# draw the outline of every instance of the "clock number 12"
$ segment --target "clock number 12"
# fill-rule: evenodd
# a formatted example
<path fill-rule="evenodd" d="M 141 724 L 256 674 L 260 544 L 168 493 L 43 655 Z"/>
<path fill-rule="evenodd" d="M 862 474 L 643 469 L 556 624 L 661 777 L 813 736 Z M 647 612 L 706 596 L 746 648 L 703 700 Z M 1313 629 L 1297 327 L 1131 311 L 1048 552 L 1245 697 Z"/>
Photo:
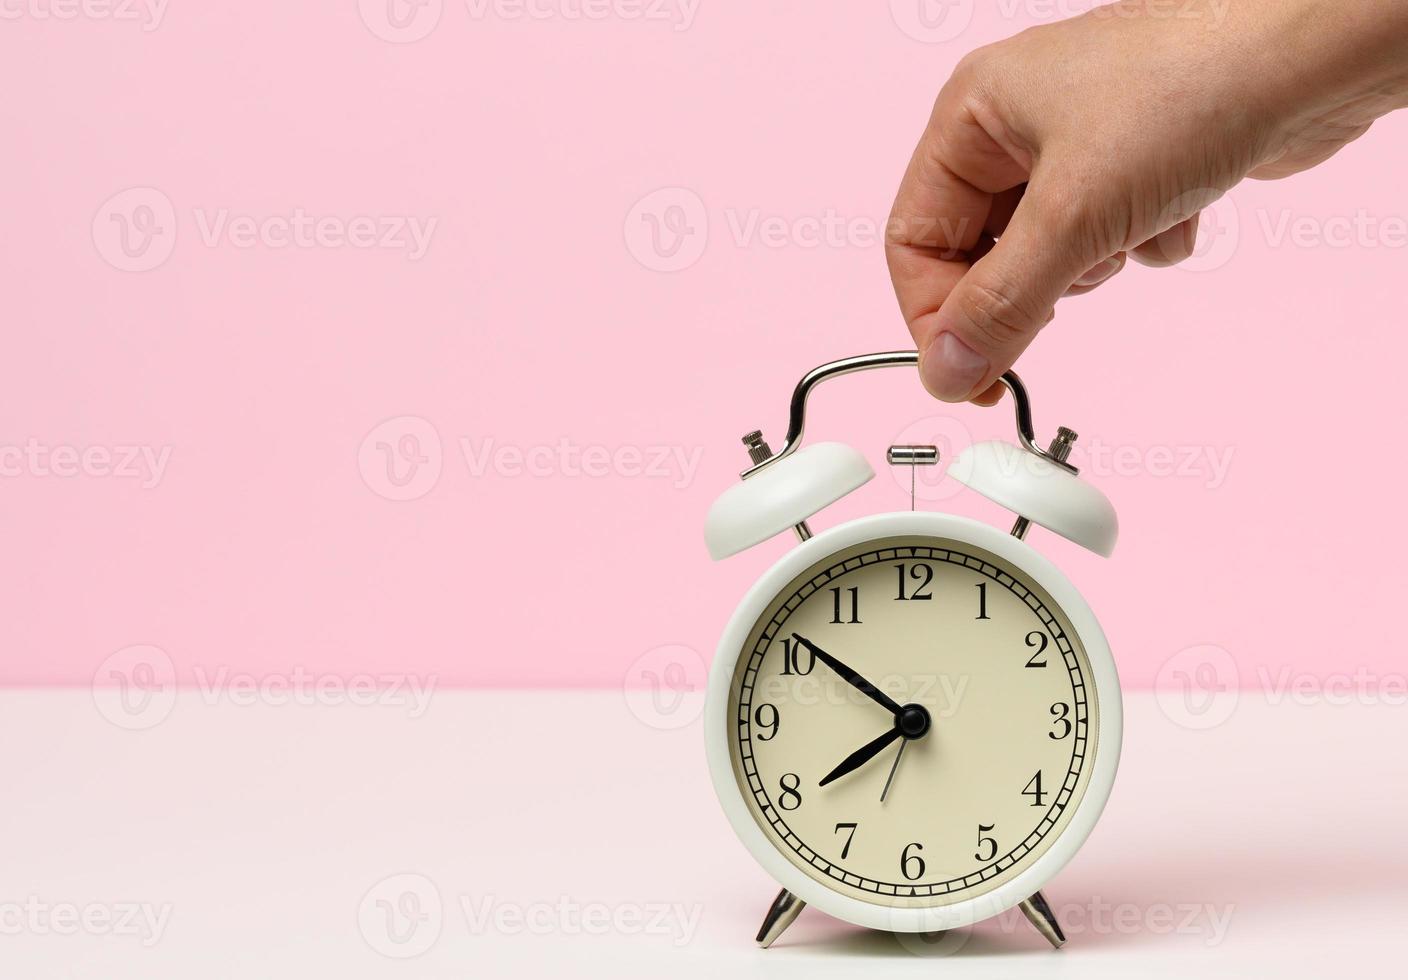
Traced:
<path fill-rule="evenodd" d="M 933 577 L 933 566 L 923 563 L 908 565 L 902 563 L 894 566 L 898 574 L 898 588 L 897 601 L 933 600 L 933 596 L 929 590 Z M 906 592 L 907 578 L 917 583 L 912 591 Z"/>

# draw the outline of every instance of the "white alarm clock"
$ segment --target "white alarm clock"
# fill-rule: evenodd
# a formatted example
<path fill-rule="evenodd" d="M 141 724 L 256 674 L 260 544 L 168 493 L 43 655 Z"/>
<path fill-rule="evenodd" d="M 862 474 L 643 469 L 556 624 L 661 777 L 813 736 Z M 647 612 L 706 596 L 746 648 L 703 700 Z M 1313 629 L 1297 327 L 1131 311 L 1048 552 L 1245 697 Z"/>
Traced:
<path fill-rule="evenodd" d="M 786 442 L 774 456 L 758 431 L 743 437 L 754 465 L 713 504 L 706 522 L 706 542 L 713 558 L 722 559 L 791 529 L 801 540 L 747 592 L 723 633 L 711 668 L 705 718 L 708 765 L 724 811 L 743 844 L 781 887 L 756 939 L 768 947 L 808 904 L 859 926 L 920 934 L 960 927 L 1016 907 L 1057 947 L 1065 938 L 1041 890 L 1084 843 L 1109 797 L 1121 747 L 1122 696 L 1109 646 L 1089 606 L 1060 570 L 1023 540 L 1034 523 L 1107 557 L 1114 547 L 1118 525 L 1111 503 L 1066 461 L 1076 434 L 1064 428 L 1046 450 L 1036 446 L 1027 391 L 1014 373 L 1002 377 L 1015 402 L 1020 445 L 989 441 L 966 448 L 949 466 L 948 476 L 1017 513 L 1010 534 L 959 515 L 912 511 L 871 515 L 813 535 L 806 519 L 874 477 L 861 453 L 837 442 L 801 446 L 808 397 L 815 386 L 830 377 L 874 368 L 918 364 L 913 351 L 870 355 L 833 362 L 809 372 L 794 390 Z M 893 465 L 938 463 L 935 447 L 897 446 L 886 454 Z"/>

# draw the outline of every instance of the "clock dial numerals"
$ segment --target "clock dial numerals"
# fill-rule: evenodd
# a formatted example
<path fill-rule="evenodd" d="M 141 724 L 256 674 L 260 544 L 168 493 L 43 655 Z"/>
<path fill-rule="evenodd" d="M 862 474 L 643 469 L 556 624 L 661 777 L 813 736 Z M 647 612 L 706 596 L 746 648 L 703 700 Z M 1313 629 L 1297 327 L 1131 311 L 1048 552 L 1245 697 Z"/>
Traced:
<path fill-rule="evenodd" d="M 786 773 L 779 780 L 780 792 L 777 806 L 784 810 L 796 810 L 802 805 L 802 798 L 800 794 L 800 778 L 794 773 Z"/>
<path fill-rule="evenodd" d="M 996 857 L 998 846 L 996 839 L 988 835 L 995 830 L 995 825 L 989 824 L 979 824 L 977 840 L 978 850 L 974 855 L 975 860 L 986 863 Z"/>
<path fill-rule="evenodd" d="M 906 880 L 915 881 L 923 877 L 926 870 L 926 865 L 920 853 L 923 849 L 923 845 L 916 842 L 906 846 L 901 855 L 901 872 Z"/>
<path fill-rule="evenodd" d="M 844 832 L 848 833 L 841 851 L 841 857 L 844 861 L 849 855 L 850 849 L 859 824 L 851 822 L 849 823 L 837 823 L 834 831 L 838 834 Z"/>
<path fill-rule="evenodd" d="M 931 601 L 933 596 L 930 590 L 934 572 L 932 564 L 918 563 L 907 565 L 902 563 L 895 566 L 898 576 L 898 590 L 897 601 Z"/>
<path fill-rule="evenodd" d="M 755 738 L 760 741 L 768 741 L 776 736 L 780 723 L 780 716 L 776 706 L 768 703 L 762 703 L 754 710 L 753 719 L 756 730 Z"/>
<path fill-rule="evenodd" d="M 833 602 L 832 624 L 859 624 L 861 621 L 859 617 L 859 588 L 853 587 L 844 590 L 840 587 L 830 589 Z M 843 590 L 846 597 L 843 601 Z"/>
<path fill-rule="evenodd" d="M 1045 632 L 1038 630 L 1027 633 L 1025 641 L 1027 648 L 1035 648 L 1033 652 L 1026 662 L 1026 668 L 1044 668 L 1049 665 L 1044 655 L 1049 644 L 1049 638 Z"/>
<path fill-rule="evenodd" d="M 883 539 L 840 552 L 799 575 L 771 604 L 752 631 L 735 673 L 730 696 L 735 725 L 730 749 L 736 775 L 753 817 L 788 860 L 815 879 L 879 905 L 946 905 L 982 894 L 1021 872 L 1059 836 L 1084 788 L 1094 750 L 1096 704 L 1085 653 L 1060 609 L 1020 569 L 966 544 L 931 537 Z"/>
<path fill-rule="evenodd" d="M 815 666 L 815 655 L 807 648 L 792 639 L 782 639 L 783 662 L 781 673 L 785 676 L 797 675 L 804 676 L 811 674 Z"/>
<path fill-rule="evenodd" d="M 1022 796 L 1028 796 L 1032 798 L 1031 806 L 1036 807 L 1041 807 L 1045 801 L 1045 794 L 1042 787 L 1042 774 L 1039 769 L 1022 791 Z"/>

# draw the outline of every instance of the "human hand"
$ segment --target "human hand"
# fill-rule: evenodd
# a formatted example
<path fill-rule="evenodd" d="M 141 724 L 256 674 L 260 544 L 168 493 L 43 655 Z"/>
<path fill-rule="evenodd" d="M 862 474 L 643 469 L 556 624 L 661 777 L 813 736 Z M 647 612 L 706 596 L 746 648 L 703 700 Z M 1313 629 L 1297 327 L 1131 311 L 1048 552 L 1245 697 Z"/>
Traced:
<path fill-rule="evenodd" d="M 1199 212 L 1245 177 L 1278 178 L 1315 166 L 1363 133 L 1375 117 L 1408 103 L 1408 5 L 1398 0 L 1358 0 L 1351 4 L 1304 0 L 1191 0 L 1173 18 L 1166 0 L 1122 0 L 1070 20 L 1024 32 L 966 56 L 943 88 L 902 182 L 889 224 L 886 256 L 902 313 L 921 353 L 921 377 L 931 393 L 944 400 L 995 403 L 1002 395 L 998 380 L 1052 317 L 1057 299 L 1091 290 L 1122 269 L 1127 255 L 1148 266 L 1171 265 L 1193 253 Z"/>

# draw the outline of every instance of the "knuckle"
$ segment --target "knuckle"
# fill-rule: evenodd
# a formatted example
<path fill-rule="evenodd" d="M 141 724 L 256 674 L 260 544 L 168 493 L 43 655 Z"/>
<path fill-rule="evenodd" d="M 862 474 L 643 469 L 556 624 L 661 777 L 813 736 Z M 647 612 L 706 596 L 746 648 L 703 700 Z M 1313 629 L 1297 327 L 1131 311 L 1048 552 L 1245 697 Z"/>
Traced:
<path fill-rule="evenodd" d="M 990 45 L 970 51 L 959 60 L 942 88 L 936 101 L 932 118 L 936 120 L 944 116 L 947 108 L 959 108 L 976 103 L 986 103 L 991 99 L 995 88 L 1000 88 L 999 71 L 1001 54 L 995 50 L 995 46 Z"/>
<path fill-rule="evenodd" d="M 985 71 L 991 60 L 990 45 L 973 49 L 961 57 L 953 69 L 952 78 L 961 84 L 971 83 L 977 80 Z"/>
<path fill-rule="evenodd" d="M 1071 257 L 1073 262 L 1085 261 L 1091 264 L 1131 246 L 1127 242 L 1131 220 L 1129 210 L 1118 203 L 1100 195 L 1078 190 L 1053 192 L 1049 181 L 1040 195 L 1030 195 L 1036 226 L 1041 229 L 1046 242 Z M 1086 181 L 1072 181 L 1055 186 L 1079 188 Z"/>
<path fill-rule="evenodd" d="M 1081 186 L 1081 183 L 1062 183 L 1055 186 L 1061 189 L 1053 191 L 1048 185 L 1043 193 L 1034 197 L 1033 204 L 1039 226 L 1047 231 L 1048 235 L 1070 246 L 1087 244 L 1093 246 L 1097 228 L 1106 222 L 1100 220 L 1100 209 L 1091 196 L 1065 189 Z"/>
<path fill-rule="evenodd" d="M 1039 311 L 1033 309 L 1009 283 L 974 282 L 961 292 L 959 313 L 972 324 L 982 338 L 994 348 L 1003 349 L 1037 331 L 1046 321 L 1046 317 Z"/>

